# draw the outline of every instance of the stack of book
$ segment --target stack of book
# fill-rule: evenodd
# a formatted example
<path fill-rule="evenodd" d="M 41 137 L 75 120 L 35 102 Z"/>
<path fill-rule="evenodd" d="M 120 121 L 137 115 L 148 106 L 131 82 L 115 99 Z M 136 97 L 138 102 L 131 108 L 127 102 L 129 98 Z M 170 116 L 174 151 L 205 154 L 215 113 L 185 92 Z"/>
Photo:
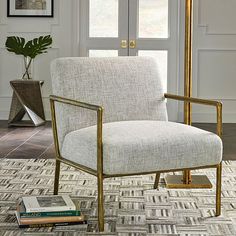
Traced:
<path fill-rule="evenodd" d="M 55 195 L 51 196 L 37 196 L 23 197 L 19 201 L 17 205 L 16 217 L 20 228 L 35 227 L 42 227 L 63 226 L 68 225 L 87 224 L 83 215 L 82 215 L 78 205 L 74 203 L 68 195 L 63 195 L 61 196 Z"/>

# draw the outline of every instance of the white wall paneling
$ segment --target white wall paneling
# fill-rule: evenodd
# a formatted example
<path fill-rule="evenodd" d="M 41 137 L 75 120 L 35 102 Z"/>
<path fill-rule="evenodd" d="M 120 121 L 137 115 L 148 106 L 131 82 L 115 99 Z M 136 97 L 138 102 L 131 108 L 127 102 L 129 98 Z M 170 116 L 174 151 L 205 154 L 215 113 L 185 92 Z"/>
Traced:
<path fill-rule="evenodd" d="M 224 122 L 236 122 L 236 90 L 236 80 L 234 77 L 236 70 L 236 29 L 236 16 L 234 12 L 236 8 L 236 0 L 194 0 L 194 20 L 193 65 L 193 96 L 215 99 L 220 99 L 223 103 L 223 118 Z M 23 68 L 22 63 L 22 58 L 6 51 L 4 47 L 6 37 L 12 35 L 22 36 L 29 39 L 42 35 L 51 34 L 53 38 L 53 44 L 48 53 L 38 56 L 34 63 L 34 78 L 46 81 L 42 90 L 46 116 L 50 118 L 48 98 L 51 92 L 51 86 L 50 71 L 49 67 L 51 60 L 57 57 L 72 56 L 78 56 L 78 43 L 79 23 L 78 25 L 79 0 L 54 0 L 55 6 L 54 13 L 54 18 L 7 18 L 7 1 L 0 1 L 0 119 L 7 119 L 10 107 L 12 92 L 8 81 L 21 77 Z M 183 95 L 183 62 L 184 58 L 183 54 L 184 46 L 184 4 L 185 0 L 179 0 L 179 19 L 178 31 L 180 36 L 179 49 L 176 53 L 179 64 L 171 67 L 179 66 L 179 69 L 175 69 L 177 82 L 175 88 L 170 88 L 170 92 L 179 91 L 179 94 Z M 215 112 L 213 108 L 201 106 L 193 106 L 193 117 L 194 121 L 207 122 L 215 122 Z M 179 107 L 179 120 L 182 120 L 183 111 L 182 104 Z M 178 0 L 169 0 L 174 2 Z"/>
<path fill-rule="evenodd" d="M 236 0 L 230 0 L 224 1 L 220 0 L 193 0 L 194 4 L 193 47 L 193 96 L 204 98 L 219 100 L 223 102 L 223 122 L 236 122 L 236 81 L 235 77 L 236 73 L 236 24 L 235 26 L 236 16 L 234 12 L 236 8 Z M 206 106 L 193 106 L 193 122 L 215 122 L 216 120 L 215 110 Z M 183 94 L 183 81 L 180 81 L 180 94 Z M 180 118 L 183 114 L 183 109 L 179 110 Z"/>
<path fill-rule="evenodd" d="M 235 77 L 236 73 L 236 49 L 229 50 L 221 49 L 199 49 L 197 56 L 198 62 L 196 67 L 197 71 L 197 96 L 200 97 L 212 99 L 228 100 L 232 100 L 236 99 L 236 95 L 235 91 L 236 87 L 236 81 Z"/>
<path fill-rule="evenodd" d="M 235 12 L 236 6 L 236 1 L 234 0 L 228 0 L 224 1 L 220 0 L 199 0 L 199 8 L 198 17 L 199 15 L 198 22 L 199 26 L 207 27 L 206 28 L 206 30 L 207 34 L 220 35 L 236 35 L 236 16 Z"/>
<path fill-rule="evenodd" d="M 77 0 L 72 0 L 68 1 L 62 0 L 54 0 L 54 18 L 27 18 L 17 17 L 7 18 L 7 1 L 0 1 L 0 119 L 8 119 L 12 93 L 12 90 L 9 84 L 10 80 L 18 79 L 22 76 L 23 66 L 23 61 L 22 57 L 8 52 L 4 47 L 7 36 L 20 36 L 24 37 L 28 40 L 38 36 L 50 34 L 53 39 L 53 43 L 52 48 L 48 50 L 48 53 L 37 56 L 34 61 L 33 70 L 33 78 L 36 80 L 44 80 L 45 82 L 42 88 L 42 93 L 46 117 L 48 119 L 50 119 L 49 101 L 48 97 L 51 93 L 50 63 L 54 58 L 68 56 L 76 55 L 75 45 L 77 44 L 75 34 L 75 22 L 77 11 L 76 13 Z"/>

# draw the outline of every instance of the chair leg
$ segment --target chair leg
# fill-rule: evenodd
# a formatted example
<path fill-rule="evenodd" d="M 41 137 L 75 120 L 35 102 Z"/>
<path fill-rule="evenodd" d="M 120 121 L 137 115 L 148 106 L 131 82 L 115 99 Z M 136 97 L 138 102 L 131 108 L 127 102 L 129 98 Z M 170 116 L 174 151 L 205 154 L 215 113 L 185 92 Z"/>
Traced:
<path fill-rule="evenodd" d="M 55 172 L 54 183 L 54 195 L 57 195 L 58 194 L 59 182 L 60 168 L 60 163 L 62 163 L 58 160 L 56 160 Z"/>
<path fill-rule="evenodd" d="M 158 187 L 159 182 L 160 178 L 160 174 L 162 173 L 158 172 L 156 174 L 154 186 L 154 189 L 157 189 Z"/>
<path fill-rule="evenodd" d="M 222 169 L 222 163 L 220 163 L 217 168 L 216 175 L 217 179 L 216 184 L 216 216 L 220 216 L 221 214 L 221 191 Z"/>
<path fill-rule="evenodd" d="M 103 187 L 103 178 L 100 174 L 100 176 L 98 176 L 98 224 L 99 232 L 103 232 L 104 230 L 104 204 Z"/>

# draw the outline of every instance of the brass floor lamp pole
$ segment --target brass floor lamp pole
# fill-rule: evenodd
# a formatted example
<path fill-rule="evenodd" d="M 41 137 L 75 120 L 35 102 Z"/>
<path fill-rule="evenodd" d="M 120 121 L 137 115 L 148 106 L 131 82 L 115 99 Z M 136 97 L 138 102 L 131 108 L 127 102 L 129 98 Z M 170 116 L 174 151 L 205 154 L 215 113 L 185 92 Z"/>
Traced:
<path fill-rule="evenodd" d="M 185 65 L 184 72 L 184 95 L 188 97 L 192 97 L 192 40 L 193 32 L 192 28 L 193 22 L 193 0 L 186 0 L 185 4 L 185 56 L 184 67 Z M 186 102 L 184 104 L 184 123 L 188 125 L 191 125 L 192 121 L 192 113 L 191 104 Z M 192 180 L 191 176 L 191 172 L 187 170 L 185 170 L 183 176 L 184 185 L 185 184 L 190 184 Z"/>
<path fill-rule="evenodd" d="M 185 0 L 185 44 L 184 75 L 184 95 L 188 97 L 192 97 L 192 51 L 193 25 L 193 0 Z M 207 176 L 201 176 L 197 175 L 191 176 L 191 170 L 184 170 L 183 175 L 168 175 L 165 180 L 167 188 L 212 188 L 212 185 Z M 190 103 L 186 102 L 184 104 L 184 123 L 188 125 L 192 125 L 192 108 Z"/>

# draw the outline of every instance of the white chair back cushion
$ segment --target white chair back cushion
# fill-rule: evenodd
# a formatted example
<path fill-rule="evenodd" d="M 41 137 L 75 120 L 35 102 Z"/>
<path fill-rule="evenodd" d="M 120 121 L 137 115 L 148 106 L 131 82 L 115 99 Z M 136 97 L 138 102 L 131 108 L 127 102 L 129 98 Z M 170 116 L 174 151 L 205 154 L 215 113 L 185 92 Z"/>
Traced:
<path fill-rule="evenodd" d="M 106 58 L 91 58 L 75 57 L 73 58 L 60 58 L 53 61 L 51 65 L 51 71 L 53 95 L 64 97 L 80 101 L 103 106 L 104 108 L 104 122 L 124 121 L 133 120 L 154 120 L 167 121 L 167 112 L 162 83 L 156 62 L 153 58 L 145 57 L 128 57 Z M 56 112 L 58 132 L 60 147 L 66 134 L 71 131 L 94 125 L 96 124 L 96 112 L 92 111 L 88 111 L 83 109 L 56 103 Z"/>

